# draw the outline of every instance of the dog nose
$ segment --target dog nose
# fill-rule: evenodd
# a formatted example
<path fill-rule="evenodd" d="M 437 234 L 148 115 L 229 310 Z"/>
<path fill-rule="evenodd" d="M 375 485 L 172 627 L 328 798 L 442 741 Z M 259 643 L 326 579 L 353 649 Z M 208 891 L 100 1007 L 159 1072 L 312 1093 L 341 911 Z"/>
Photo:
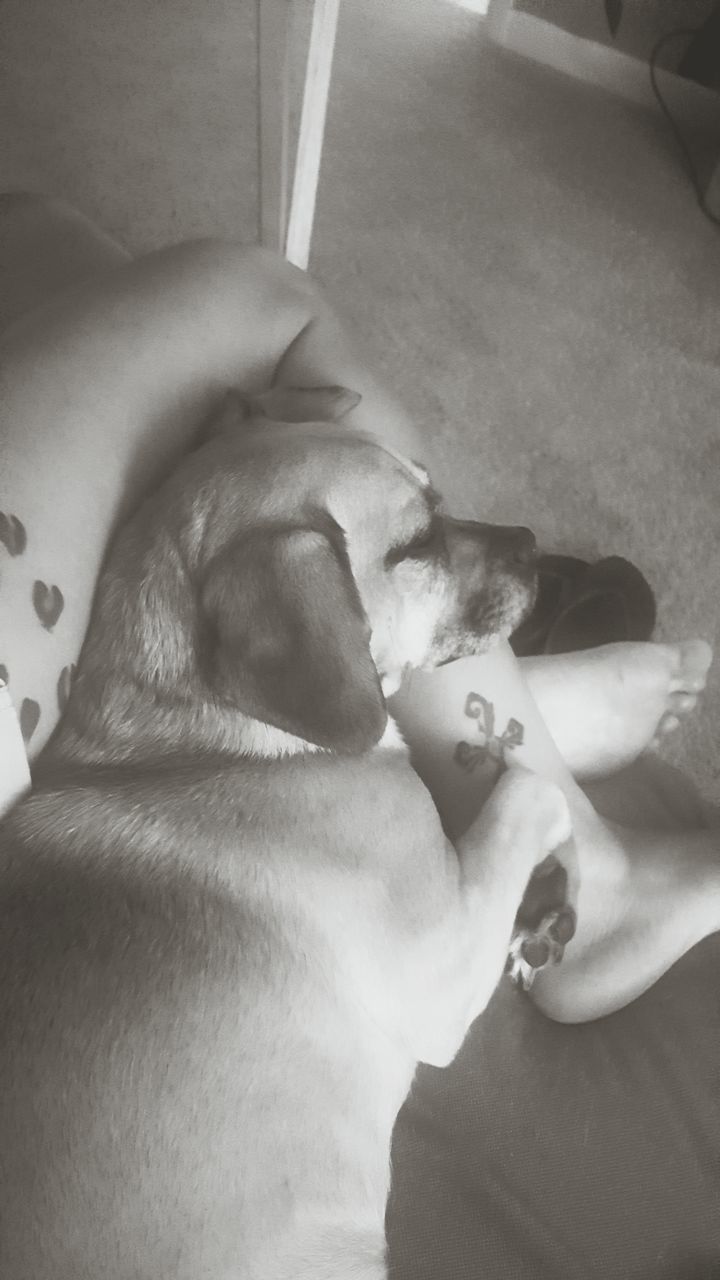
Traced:
<path fill-rule="evenodd" d="M 537 545 L 535 536 L 531 530 L 523 526 L 503 527 L 499 532 L 504 552 L 514 562 L 523 565 L 529 565 L 533 563 L 536 557 Z"/>
<path fill-rule="evenodd" d="M 533 563 L 536 557 L 537 549 L 537 543 L 534 533 L 528 528 L 520 526 L 515 529 L 516 540 L 515 549 L 515 557 L 518 562 L 522 564 L 529 564 Z"/>
<path fill-rule="evenodd" d="M 445 522 L 446 533 L 453 546 L 455 556 L 467 557 L 469 563 L 475 562 L 480 556 L 487 565 L 502 564 L 505 568 L 534 566 L 537 548 L 535 536 L 531 530 L 522 526 L 506 526 L 459 520 L 446 517 Z"/>

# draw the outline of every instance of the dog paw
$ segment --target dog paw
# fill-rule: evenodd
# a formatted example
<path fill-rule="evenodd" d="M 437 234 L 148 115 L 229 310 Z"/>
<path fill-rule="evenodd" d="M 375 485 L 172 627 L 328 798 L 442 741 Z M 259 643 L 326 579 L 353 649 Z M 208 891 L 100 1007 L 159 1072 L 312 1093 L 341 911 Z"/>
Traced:
<path fill-rule="evenodd" d="M 534 928 L 521 927 L 511 941 L 505 970 L 514 984 L 524 990 L 529 991 L 538 972 L 561 961 L 563 957 L 565 948 L 575 934 L 577 920 L 574 908 L 567 903 L 547 913 Z"/>
<path fill-rule="evenodd" d="M 534 862 L 544 865 L 540 860 L 551 851 L 558 848 L 571 837 L 572 823 L 567 797 L 558 784 L 521 766 L 512 765 L 500 778 L 491 799 L 502 808 L 504 825 L 514 827 L 516 842 L 534 852 Z"/>
<path fill-rule="evenodd" d="M 529 882 L 515 920 L 515 928 L 507 960 L 506 971 L 516 985 L 527 991 L 532 985 L 537 972 L 551 965 L 559 963 L 563 956 L 565 947 L 574 935 L 576 928 L 576 912 L 568 900 L 568 872 L 556 855 L 550 854 L 535 870 Z"/>

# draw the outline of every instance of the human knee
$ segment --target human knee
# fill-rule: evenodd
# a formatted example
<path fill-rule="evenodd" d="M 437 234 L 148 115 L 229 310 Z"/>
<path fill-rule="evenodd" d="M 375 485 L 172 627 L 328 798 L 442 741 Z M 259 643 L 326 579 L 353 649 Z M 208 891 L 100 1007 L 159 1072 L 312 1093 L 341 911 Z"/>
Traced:
<path fill-rule="evenodd" d="M 277 290 L 284 300 L 293 295 L 309 300 L 319 296 L 318 287 L 307 274 L 289 262 L 278 253 L 257 245 L 222 237 L 206 237 L 186 242 L 177 248 L 187 269 L 195 270 L 201 276 L 219 277 L 233 286 L 240 280 L 260 296 L 271 295 Z"/>

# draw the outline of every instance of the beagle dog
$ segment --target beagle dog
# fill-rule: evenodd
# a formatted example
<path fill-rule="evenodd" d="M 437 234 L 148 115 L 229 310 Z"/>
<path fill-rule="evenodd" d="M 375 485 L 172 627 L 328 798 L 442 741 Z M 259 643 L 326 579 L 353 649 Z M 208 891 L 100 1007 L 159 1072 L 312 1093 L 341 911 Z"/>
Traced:
<path fill-rule="evenodd" d="M 34 790 L 0 825 L 0 1274 L 14 1280 L 377 1280 L 386 1275 L 384 1225 L 392 1128 L 419 1062 L 448 1065 L 502 975 L 516 914 L 533 869 L 570 836 L 568 806 L 559 788 L 519 768 L 506 772 L 468 834 L 451 844 L 385 705 L 409 665 L 425 667 L 480 651 L 515 628 L 535 598 L 531 534 L 449 519 L 424 469 L 341 424 L 357 397 L 339 388 L 272 392 L 249 405 L 231 398 L 206 438 L 119 534 L 101 575 L 93 617 L 65 717 L 38 766 Z"/>

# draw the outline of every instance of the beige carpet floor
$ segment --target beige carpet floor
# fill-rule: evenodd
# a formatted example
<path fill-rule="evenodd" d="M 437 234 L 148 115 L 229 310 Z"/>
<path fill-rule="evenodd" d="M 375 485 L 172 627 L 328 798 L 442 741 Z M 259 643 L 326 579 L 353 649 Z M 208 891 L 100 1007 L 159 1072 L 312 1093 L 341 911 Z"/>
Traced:
<path fill-rule="evenodd" d="M 438 479 L 455 506 L 486 519 L 530 523 L 545 547 L 593 557 L 614 553 L 628 556 L 643 569 L 658 595 L 661 638 L 699 633 L 720 642 L 720 231 L 702 218 L 661 119 L 505 53 L 486 42 L 481 19 L 441 0 L 344 0 L 311 269 L 358 330 L 371 357 L 417 417 L 437 464 Z M 27 186 L 66 196 L 136 251 L 197 234 L 255 235 L 254 5 L 244 0 L 0 0 L 0 188 Z M 720 799 L 720 675 L 714 675 L 704 711 L 672 746 L 712 796 Z M 300 6 L 298 67 L 307 29 L 307 0 Z"/>

